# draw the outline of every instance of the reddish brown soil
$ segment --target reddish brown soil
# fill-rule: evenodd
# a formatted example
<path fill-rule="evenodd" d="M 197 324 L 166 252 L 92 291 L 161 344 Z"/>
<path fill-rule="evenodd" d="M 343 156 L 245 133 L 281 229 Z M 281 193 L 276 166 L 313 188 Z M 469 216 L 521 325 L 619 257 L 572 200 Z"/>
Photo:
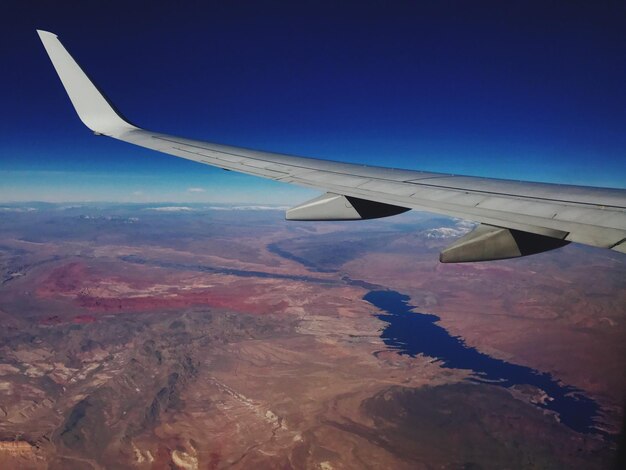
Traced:
<path fill-rule="evenodd" d="M 191 277 L 189 273 L 183 274 L 165 269 L 140 266 L 127 271 L 124 277 L 106 274 L 108 266 L 96 265 L 89 266 L 84 263 L 73 261 L 53 269 L 36 290 L 37 296 L 43 299 L 58 298 L 70 300 L 76 306 L 94 313 L 145 312 L 159 310 L 181 309 L 201 306 L 228 309 L 244 313 L 257 314 L 281 313 L 290 305 L 287 301 L 264 296 L 269 291 L 277 290 L 277 283 L 265 279 L 261 285 L 258 281 L 245 280 L 225 281 L 223 276 L 207 274 L 208 284 L 216 284 L 215 287 L 192 288 L 192 283 L 198 281 L 198 276 Z M 80 315 L 74 318 L 73 322 L 84 322 L 93 321 L 94 316 Z M 91 295 L 90 292 L 98 290 L 102 286 L 107 286 L 107 295 Z M 113 294 L 119 286 L 120 295 Z M 44 322 L 54 322 L 56 319 L 48 319 Z"/>
<path fill-rule="evenodd" d="M 92 323 L 96 321 L 96 317 L 95 317 L 91 315 L 79 315 L 75 317 L 74 316 L 73 323 L 81 324 Z"/>
<path fill-rule="evenodd" d="M 198 292 L 187 292 L 165 297 L 161 296 L 155 296 L 119 298 L 89 297 L 85 295 L 74 300 L 80 307 L 85 308 L 93 312 L 104 312 L 108 313 L 123 312 L 141 312 L 171 309 L 178 309 L 201 306 L 228 309 L 244 313 L 262 314 L 282 312 L 289 304 L 285 301 L 281 301 L 275 304 L 262 303 L 250 296 L 235 291 L 228 293 L 205 291 Z"/>

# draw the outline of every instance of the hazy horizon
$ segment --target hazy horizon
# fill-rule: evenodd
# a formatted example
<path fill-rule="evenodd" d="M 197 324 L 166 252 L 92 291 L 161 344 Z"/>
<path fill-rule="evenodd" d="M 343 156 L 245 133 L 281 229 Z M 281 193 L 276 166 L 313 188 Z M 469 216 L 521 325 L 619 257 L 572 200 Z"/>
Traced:
<path fill-rule="evenodd" d="M 54 31 L 87 72 L 130 120 L 148 129 L 215 142 L 282 153 L 358 163 L 437 172 L 554 183 L 626 188 L 626 95 L 624 91 L 626 31 L 623 27 L 623 8 L 607 5 L 550 5 L 540 2 L 519 5 L 408 3 L 319 3 L 313 5 L 203 4 L 174 5 L 136 2 L 121 5 L 80 2 L 67 9 L 43 2 L 14 2 L 0 45 L 7 69 L 0 79 L 5 94 L 0 132 L 0 200 L 78 201 L 82 200 L 147 201 L 206 201 L 275 203 L 306 200 L 314 192 L 221 170 L 96 136 L 81 124 L 34 30 Z"/>

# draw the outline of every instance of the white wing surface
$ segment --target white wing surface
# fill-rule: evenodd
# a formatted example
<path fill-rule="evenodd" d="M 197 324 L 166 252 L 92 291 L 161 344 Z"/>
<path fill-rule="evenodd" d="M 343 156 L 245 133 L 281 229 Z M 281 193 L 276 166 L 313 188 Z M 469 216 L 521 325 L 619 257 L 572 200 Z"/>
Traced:
<path fill-rule="evenodd" d="M 325 195 L 287 211 L 287 220 L 351 220 L 389 216 L 411 209 L 423 210 L 480 222 L 478 228 L 442 252 L 441 260 L 445 262 L 479 261 L 515 257 L 541 252 L 574 242 L 626 252 L 626 190 L 537 183 L 394 169 L 278 154 L 189 139 L 145 130 L 129 123 L 97 88 L 67 51 L 55 35 L 49 32 L 37 31 L 80 119 L 95 133 L 172 155 L 225 169 L 326 191 Z"/>

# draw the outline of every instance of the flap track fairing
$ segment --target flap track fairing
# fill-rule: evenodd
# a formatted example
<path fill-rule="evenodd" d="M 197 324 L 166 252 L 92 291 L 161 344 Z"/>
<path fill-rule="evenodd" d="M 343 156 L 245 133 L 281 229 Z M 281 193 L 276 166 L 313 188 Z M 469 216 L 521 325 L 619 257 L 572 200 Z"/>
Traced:
<path fill-rule="evenodd" d="M 520 257 L 552 250 L 566 245 L 570 242 L 565 240 L 517 230 L 497 227 L 480 223 L 473 231 L 462 237 L 440 253 L 440 259 L 441 263 L 453 263 L 487 261 Z"/>
<path fill-rule="evenodd" d="M 286 219 L 298 221 L 328 221 L 351 220 L 362 220 L 386 217 L 396 215 L 410 210 L 409 208 L 401 207 L 373 201 L 331 193 L 330 192 L 290 209 L 286 213 Z"/>

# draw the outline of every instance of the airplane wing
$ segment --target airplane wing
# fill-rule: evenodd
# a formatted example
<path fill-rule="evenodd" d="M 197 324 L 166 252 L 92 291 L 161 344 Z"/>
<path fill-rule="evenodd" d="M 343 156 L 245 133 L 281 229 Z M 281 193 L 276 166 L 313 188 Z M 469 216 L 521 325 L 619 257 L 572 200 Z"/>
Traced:
<path fill-rule="evenodd" d="M 145 130 L 129 123 L 93 83 L 52 32 L 37 31 L 81 121 L 97 135 L 103 135 L 168 154 L 225 169 L 326 191 L 324 195 L 286 211 L 286 218 L 290 220 L 358 220 L 390 216 L 412 209 L 417 209 L 472 220 L 480 223 L 475 230 L 455 242 L 441 253 L 440 260 L 444 262 L 482 261 L 518 257 L 554 249 L 571 242 L 606 248 L 626 254 L 626 190 L 550 184 L 464 176 L 361 165 L 272 153 L 184 138 Z"/>

